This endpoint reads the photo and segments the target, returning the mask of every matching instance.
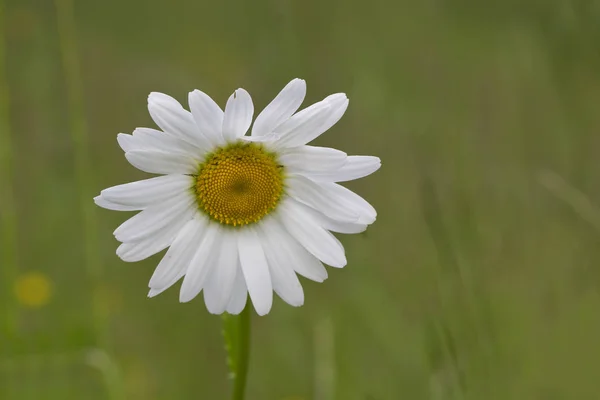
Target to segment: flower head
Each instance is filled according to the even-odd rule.
[[[147,128],[137,128],[132,135],[119,134],[117,139],[129,162],[138,169],[161,176],[108,188],[94,199],[98,206],[117,211],[142,211],[116,228],[114,235],[121,243],[116,254],[126,262],[139,261],[168,248],[149,282],[150,298],[164,291],[183,277],[180,295],[181,302],[190,301],[202,291],[209,312],[238,314],[244,307],[249,294],[257,313],[263,315],[271,311],[273,290],[286,302],[294,306],[303,305],[304,295],[297,274],[318,282],[328,278],[323,263],[340,268],[346,265],[345,248],[331,232],[359,233],[376,220],[376,210],[361,197],[337,183],[357,179],[373,173],[380,167],[380,159],[368,156],[347,156],[343,151],[306,145],[333,126],[343,115],[349,102],[345,94],[335,94],[296,113],[305,96],[306,83],[294,78],[255,119],[250,135],[246,135],[252,122],[254,108],[250,95],[243,89],[238,89],[229,97],[224,111],[205,93],[195,90],[189,94],[190,113],[173,98],[161,93],[151,93],[148,99],[149,112],[161,131]]]

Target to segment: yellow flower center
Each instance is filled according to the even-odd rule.
[[[196,185],[196,191],[199,207],[213,219],[223,224],[237,226],[244,225],[257,222],[270,212],[275,209],[283,193],[283,167],[278,164],[275,155],[266,151],[261,145],[250,143],[237,143],[219,149],[215,152],[209,155],[199,169]]]

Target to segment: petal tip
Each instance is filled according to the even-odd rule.
[[[338,260],[331,260],[335,262],[332,264],[328,264],[332,267],[337,268],[344,268],[347,264],[347,260],[344,254],[343,258],[341,258]]]
[[[269,308],[261,309],[256,309],[256,312],[258,316],[264,316],[268,314],[271,308],[270,306]]]
[[[126,152],[133,149],[133,135],[123,133],[119,133],[117,136],[117,142],[118,144],[124,152]]]
[[[325,99],[329,102],[345,102],[349,101],[348,97],[347,97],[346,93],[340,92],[341,93],[336,93],[329,96]]]
[[[120,260],[122,260],[124,262],[129,262],[123,255],[123,251],[119,251],[119,247],[116,252],[116,254]]]
[[[223,310],[219,310],[209,309],[207,306],[207,310],[210,314],[215,315],[220,315],[224,313],[224,311]]]
[[[304,296],[302,296],[302,297],[293,301],[287,303],[293,307],[302,307],[304,304]]]
[[[306,81],[304,79],[300,78],[295,78],[290,81],[291,84],[295,84],[299,85],[306,86]]]
[[[237,97],[242,95],[245,96],[250,96],[248,92],[244,89],[240,87],[240,88],[235,89],[232,95],[234,99],[237,99]]]
[[[94,197],[93,200],[96,206],[98,206],[102,208],[106,208],[102,206],[104,198],[103,200],[101,193],[100,195]]]
[[[180,292],[179,301],[181,303],[185,303],[189,302],[194,299],[195,295],[193,296],[192,296],[188,293],[183,291],[183,290]]]
[[[377,171],[381,166],[382,165],[381,161],[379,157],[374,157],[374,166],[376,167],[373,172]]]

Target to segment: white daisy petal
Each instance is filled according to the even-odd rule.
[[[310,280],[317,282],[323,282],[328,278],[328,274],[326,268],[321,262],[298,243],[294,240],[294,246],[292,252],[289,253],[295,255],[297,261],[294,265],[294,270],[300,275]]]
[[[367,228],[369,224],[363,224],[347,222],[342,222],[334,220],[324,215],[323,216],[321,221],[321,226],[327,230],[339,233],[348,234],[356,234],[364,232]]]
[[[291,175],[286,181],[288,194],[295,199],[309,206],[314,208],[333,219],[345,222],[357,222],[359,218],[359,214],[351,208],[344,206],[346,205],[342,200],[346,199],[331,190],[323,190],[322,186],[305,177],[298,175]]]
[[[126,151],[137,150],[149,150],[165,152],[183,153],[187,154],[191,157],[197,157],[205,153],[207,150],[202,150],[198,147],[167,133],[155,129],[147,128],[136,128],[132,135],[120,134],[124,137],[129,136],[128,143],[125,145],[130,149]]]
[[[107,200],[100,195],[94,197],[95,204],[101,207],[109,210],[122,211],[135,211],[143,209],[141,207],[127,206],[111,202]]]
[[[189,93],[188,100],[191,112],[196,123],[200,130],[213,145],[220,145],[224,143],[222,132],[223,119],[224,113],[212,98],[203,92],[198,90],[195,90]]]
[[[289,198],[282,201],[279,207],[281,212],[278,215],[286,229],[294,238],[312,254],[326,264],[331,266],[341,268],[347,264],[344,248],[340,243],[331,233],[320,226],[310,213],[307,212],[302,204],[293,199]]]
[[[327,271],[320,261],[306,250],[297,240],[293,238],[278,220],[274,217],[275,223],[270,223],[268,229],[274,237],[278,238],[278,244],[281,248],[281,252],[287,254],[287,261],[297,273],[308,279],[318,282],[322,282],[327,279],[328,275]]]
[[[132,135],[127,134],[123,133],[119,133],[117,136],[117,140],[119,145],[122,149],[125,152],[130,151],[135,149],[136,147],[135,141]]]
[[[190,301],[198,295],[203,288],[207,279],[215,265],[217,258],[217,252],[213,251],[214,247],[219,243],[222,236],[221,228],[218,225],[210,223],[206,228],[206,232],[201,243],[197,244],[197,251],[192,259],[182,285],[180,292],[180,302],[186,302]]]
[[[165,291],[168,287],[164,289],[150,289],[148,293],[148,297],[151,298],[156,296],[160,294]],[[183,274],[175,281],[175,282],[177,281],[183,277]]]
[[[339,150],[329,148],[309,146],[302,146],[283,150],[278,159],[286,168],[289,173],[301,172],[324,172],[342,167],[346,163],[347,154]]]
[[[271,228],[274,224],[278,224],[276,220],[271,219],[265,222],[260,226],[261,238],[264,242],[263,249],[269,265],[269,270],[274,291],[287,303],[297,307],[303,305],[304,301],[304,295],[302,287],[296,274],[289,261],[290,255],[280,244],[281,238],[275,235]]]
[[[136,262],[147,258],[167,248],[173,241],[181,230],[183,226],[187,224],[192,218],[195,212],[195,209],[189,209],[173,221],[166,227],[155,234],[139,241],[124,243],[119,246],[116,253],[124,262]]]
[[[303,102],[306,92],[306,84],[304,80],[296,78],[287,84],[283,89],[257,117],[252,128],[252,136],[262,136],[270,133],[278,126],[294,114]]]
[[[165,228],[173,221],[190,209],[192,204],[195,200],[191,193],[183,192],[175,195],[170,199],[160,203],[152,205],[126,221],[114,231],[115,238],[122,242],[138,241],[149,236],[154,234],[158,231]]]
[[[144,208],[148,206],[168,199],[172,197],[174,193],[190,190],[194,185],[194,178],[186,175],[166,175],[139,181],[133,182],[116,186],[102,190],[101,195],[103,198],[111,202],[133,207]]]
[[[367,228],[369,224],[363,223],[347,222],[343,222],[335,220],[314,209],[310,208],[306,208],[306,211],[311,213],[316,221],[325,229],[334,232],[346,234],[356,234],[364,232]]]
[[[349,104],[349,100],[344,93],[337,93],[339,94],[330,95],[322,101],[328,102],[331,108],[331,112],[328,118],[324,123],[314,134],[315,136],[311,139],[306,142],[309,142],[320,135],[328,130],[339,121],[346,111]]]
[[[279,146],[292,147],[304,145],[312,141],[336,123],[341,117],[345,111],[348,105],[348,100],[345,94],[340,93],[329,96],[320,102],[316,103],[294,115],[288,120],[275,129],[275,133],[280,133],[282,137],[279,141]],[[296,128],[296,125],[301,125],[303,129]]]
[[[240,313],[244,308],[247,301],[248,293],[242,270],[239,264],[236,271],[234,285],[228,305],[226,311],[231,314],[236,315]]]
[[[164,152],[152,150],[135,150],[125,153],[127,160],[135,167],[145,172],[160,174],[192,174],[197,172],[199,160],[193,158],[186,154],[180,153]]]
[[[249,227],[239,231],[238,236],[238,245],[241,268],[247,285],[249,294],[256,311],[260,315],[265,315],[270,311],[272,304],[273,292],[269,268],[258,234],[253,228]]]
[[[195,253],[206,231],[206,227],[208,223],[208,219],[197,212],[193,219],[188,222],[181,230],[175,239],[155,270],[149,282],[150,292],[148,297],[152,297],[167,289],[180,279],[186,272]]]
[[[316,181],[329,182],[340,182],[349,181],[361,178],[371,174],[379,169],[381,165],[380,159],[378,157],[370,156],[348,156],[345,164],[339,168],[330,170],[326,172],[309,172],[304,174]]]
[[[154,92],[148,96],[148,107],[151,117],[160,128],[165,132],[171,134],[196,146],[202,149],[209,149],[211,146],[206,137],[201,133],[190,112],[184,109],[179,102],[170,96],[162,93]]]
[[[279,148],[294,147],[306,144],[309,140],[306,139],[312,137],[314,132],[328,120],[331,110],[327,102],[319,102],[297,113],[276,128],[274,133],[281,137],[276,144]]]
[[[252,100],[250,96],[246,90],[239,88],[230,96],[227,102],[224,115],[222,132],[223,136],[226,141],[232,141],[240,137],[245,135],[251,124],[254,110]]]
[[[153,236],[145,240],[138,242],[123,243],[117,248],[116,255],[122,260],[126,262],[135,262],[143,260],[163,250],[169,246],[169,242]]]
[[[224,312],[228,304],[231,297],[237,271],[239,267],[239,258],[237,240],[234,235],[223,234],[221,238],[222,243],[214,251],[218,250],[218,258],[215,264],[215,267],[209,277],[204,289],[204,295],[205,303],[209,312],[213,314],[220,314]]]
[[[265,134],[267,135],[259,136],[243,136],[238,139],[248,142],[262,143],[269,142],[275,142],[279,140],[280,136],[276,134]]]
[[[351,210],[359,215],[358,220],[353,222],[360,224],[371,224],[376,220],[377,213],[373,206],[361,197],[352,191],[338,184],[329,182],[322,182],[317,184],[321,189],[321,191],[325,193],[348,210]]]

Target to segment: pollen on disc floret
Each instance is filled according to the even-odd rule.
[[[236,143],[218,149],[207,156],[204,163],[199,168],[195,187],[199,208],[219,223],[232,226],[240,226],[257,222],[276,208],[283,192],[283,167],[278,164],[275,154],[266,151],[262,145],[253,143]]]

